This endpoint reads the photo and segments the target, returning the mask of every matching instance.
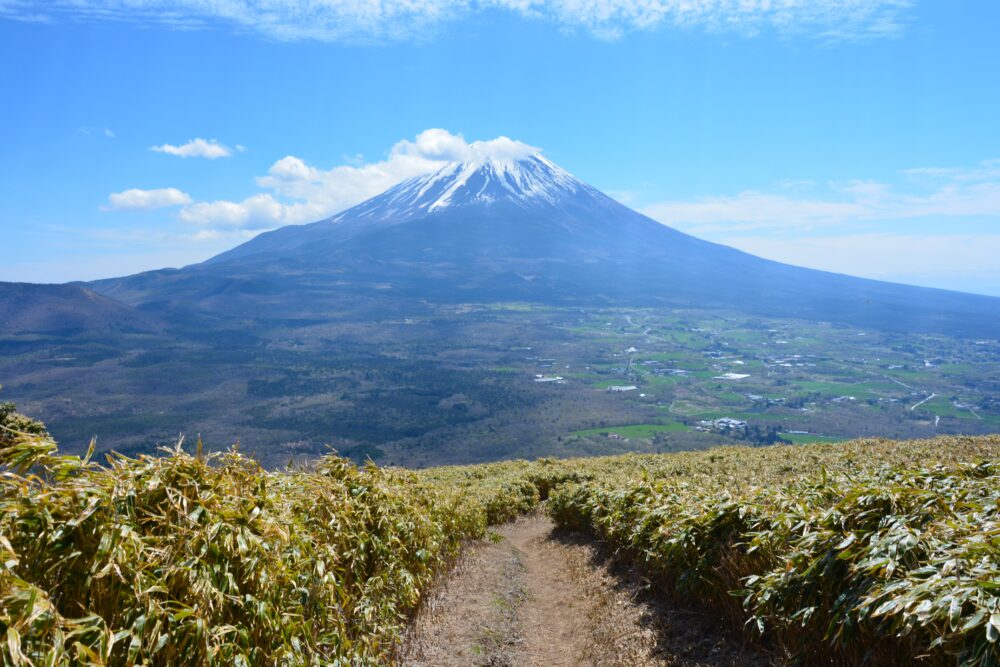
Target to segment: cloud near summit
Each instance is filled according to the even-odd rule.
[[[310,164],[298,157],[289,155],[274,162],[266,175],[256,178],[257,184],[264,192],[255,193],[240,201],[220,200],[194,203],[183,208],[178,215],[183,221],[209,229],[248,230],[261,230],[289,224],[301,224],[323,219],[376,195],[406,179],[434,171],[451,162],[476,160],[491,156],[510,159],[518,159],[540,152],[538,148],[503,136],[484,141],[467,142],[463,136],[443,129],[427,129],[412,139],[396,142],[384,160],[357,165],[345,164],[324,169]]]
[[[419,134],[413,142],[405,140],[399,142],[392,148],[392,154],[416,153],[430,159],[443,163],[458,161],[462,162],[491,157],[510,159],[522,159],[541,152],[539,148],[502,136],[490,140],[467,143],[461,135],[455,135],[443,129],[429,129]]]

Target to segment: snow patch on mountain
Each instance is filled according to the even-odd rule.
[[[600,195],[597,191],[538,153],[523,157],[517,157],[517,151],[505,152],[492,150],[484,151],[465,161],[449,163],[435,172],[410,179],[401,183],[382,194],[332,218],[331,222],[360,218],[389,218],[402,219],[450,208],[476,204],[480,205],[506,201],[523,206],[542,204],[556,205],[565,198],[575,196],[583,192]]]

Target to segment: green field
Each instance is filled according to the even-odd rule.
[[[684,424],[673,422],[671,423],[647,424],[638,424],[622,426],[612,426],[574,431],[571,435],[582,436],[606,435],[612,433],[629,438],[650,438],[657,433],[682,432],[689,431],[690,427]]]

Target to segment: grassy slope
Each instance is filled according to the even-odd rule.
[[[471,537],[548,499],[548,510],[561,526],[591,531],[636,559],[669,590],[715,606],[741,630],[749,619],[777,649],[809,657],[813,646],[828,647],[845,662],[858,662],[869,649],[881,664],[906,664],[913,655],[928,655],[930,663],[996,664],[998,657],[998,469],[1000,438],[949,438],[905,443],[878,441],[757,449],[730,447],[695,453],[499,463],[413,472],[354,466],[331,456],[307,470],[269,472],[235,453],[212,458],[172,451],[160,457],[114,458],[101,466],[73,457],[59,457],[43,434],[0,438],[0,552],[0,629],[8,638],[0,649],[5,664],[141,664],[382,664],[392,656],[395,639],[441,566]]]
[[[561,486],[549,499],[549,511],[562,526],[593,532],[645,568],[666,591],[717,609],[740,632],[744,627],[784,653],[810,664],[832,659],[839,664],[909,664],[921,655],[926,664],[995,665],[1000,657],[1000,599],[996,583],[1000,580],[1000,439],[994,438],[943,438],[916,442],[857,441],[840,444],[758,449],[721,448],[698,454],[667,455],[596,475],[593,480]]]

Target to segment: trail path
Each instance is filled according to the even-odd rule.
[[[624,665],[639,667],[668,665],[701,666],[753,666],[769,664],[765,659],[745,653],[701,613],[671,608],[647,599],[637,575],[616,571],[597,548],[583,537],[554,532],[550,519],[534,514],[500,528],[498,541],[482,541],[469,547],[457,565],[425,603],[402,649],[401,664],[410,667],[598,667]]]
[[[915,404],[908,409],[911,411],[913,411],[918,407],[929,401],[937,396],[936,392],[931,394],[919,402]]]

